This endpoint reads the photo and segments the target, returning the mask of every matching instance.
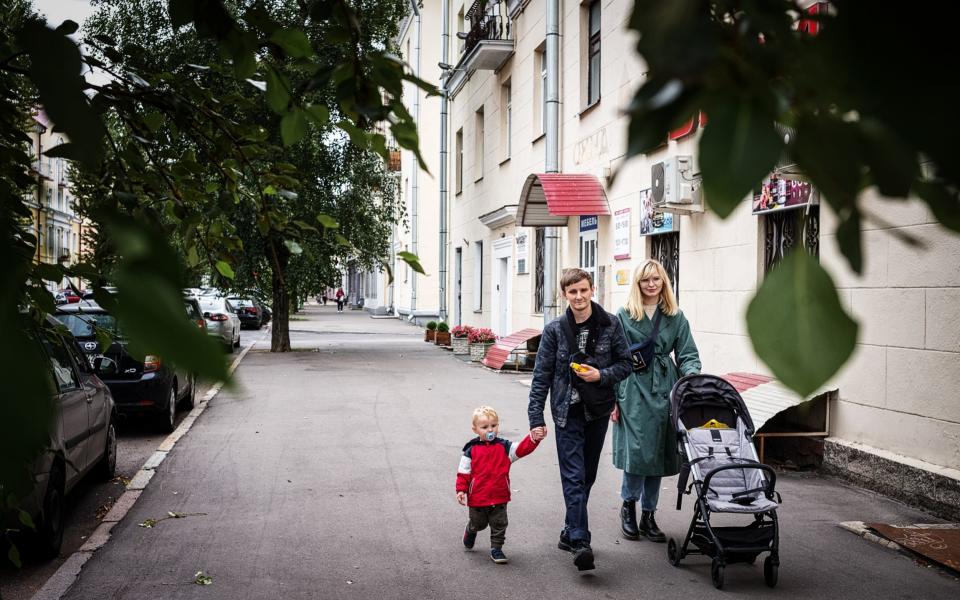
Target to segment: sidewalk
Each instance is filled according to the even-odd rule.
[[[161,466],[133,509],[113,531],[113,537],[86,565],[66,598],[336,599],[451,598],[718,598],[736,594],[783,598],[954,597],[960,588],[955,580],[841,529],[837,523],[854,520],[913,523],[929,517],[874,495],[810,475],[784,474],[777,480],[783,497],[780,583],[774,592],[764,586],[761,565],[728,567],[724,592],[711,587],[708,560],[690,556],[678,570],[667,563],[665,545],[619,538],[619,473],[611,467],[608,446],[590,505],[598,570],[588,574],[577,573],[568,554],[555,549],[564,513],[552,431],[540,449],[513,465],[506,566],[493,565],[486,552],[488,533],[481,533],[475,551],[464,551],[460,539],[467,512],[454,499],[455,472],[461,448],[471,435],[469,417],[474,406],[490,403],[500,411],[502,436],[517,440],[527,432],[525,375],[498,374],[453,359],[449,353],[423,342],[421,330],[397,321],[370,319],[364,312],[309,306],[303,319],[290,322],[295,352],[274,355],[255,346],[237,371],[238,387],[222,391]],[[688,497],[681,512],[675,511],[674,479],[665,481],[657,520],[669,535],[683,535],[693,508]],[[144,528],[137,524],[166,516],[169,511],[193,515]],[[213,579],[209,586],[192,583],[198,570]]]

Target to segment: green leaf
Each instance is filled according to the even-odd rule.
[[[425,271],[420,263],[417,255],[406,251],[397,252],[397,257],[407,263],[415,272],[426,275]]]
[[[810,395],[828,381],[850,357],[856,345],[858,326],[844,311],[831,278],[813,257],[802,251],[795,251],[788,256],[765,279],[747,310],[747,326],[755,351],[780,381],[803,397]]]
[[[156,132],[163,124],[164,118],[161,112],[148,112],[143,117],[144,124],[153,132]]]
[[[265,75],[267,83],[266,101],[271,110],[278,114],[285,114],[290,100],[289,83],[285,76],[269,65],[265,70]]]
[[[302,230],[318,232],[317,228],[301,220],[293,220],[293,224],[300,228]]]
[[[290,253],[294,255],[298,255],[303,252],[302,247],[296,241],[290,240],[284,240],[284,244]]]
[[[71,35],[77,32],[79,28],[79,26],[77,22],[68,19],[62,22],[55,30],[58,33],[65,35]]]
[[[306,107],[307,116],[316,126],[321,127],[325,125],[329,122],[329,110],[324,104],[311,104]]]
[[[18,548],[15,544],[11,543],[8,550],[7,556],[9,561],[18,569],[22,567],[22,563],[20,553]]]
[[[919,195],[927,204],[935,216],[941,224],[955,232],[960,233],[960,194],[955,187],[947,186],[943,181],[925,181],[918,184],[916,188]]]
[[[710,122],[701,139],[699,161],[703,179],[704,194],[711,209],[722,218],[726,218],[762,179],[771,172],[780,157],[784,143],[774,126],[773,115],[743,99],[731,99],[716,103],[709,108]]]
[[[110,331],[101,327],[97,327],[95,330],[95,334],[99,348],[101,353],[106,353],[113,343],[114,337]]]
[[[838,245],[842,253],[847,259],[852,269],[857,273],[862,273],[863,265],[863,257],[861,243],[861,230],[860,226],[861,222],[860,213],[855,205],[845,216],[841,216],[836,231]]]
[[[230,264],[224,261],[216,261],[215,266],[216,270],[224,277],[231,279],[235,279],[235,274],[233,269]]]
[[[281,123],[281,136],[285,146],[290,146],[300,141],[307,134],[307,124],[304,111],[297,106],[283,117]]]
[[[33,530],[37,530],[35,524],[30,514],[26,511],[22,509],[18,509],[18,518],[20,522],[25,526]]]
[[[169,10],[172,27],[175,30],[194,21],[194,0],[170,0],[169,5]]]
[[[326,229],[336,229],[340,226],[336,219],[331,216],[324,213],[319,213],[316,217],[317,221]]]
[[[64,277],[64,269],[59,266],[60,265],[45,263],[41,263],[34,266],[34,272],[40,277],[48,281],[59,283]]]
[[[348,239],[341,234],[337,233],[334,236],[336,241],[338,245],[343,246],[349,248],[353,246]]]
[[[277,29],[270,37],[270,40],[279,46],[290,56],[294,58],[303,58],[313,55],[313,49],[309,41],[304,33],[301,29],[293,28]]]

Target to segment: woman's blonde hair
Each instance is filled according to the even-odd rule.
[[[661,263],[654,259],[647,259],[636,268],[632,280],[632,285],[626,307],[632,318],[638,321],[644,319],[643,296],[640,287],[640,280],[655,275],[659,275],[662,281],[662,288],[660,293],[659,306],[661,311],[670,316],[676,315],[680,310],[668,275]]]

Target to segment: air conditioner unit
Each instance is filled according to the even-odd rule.
[[[703,210],[703,206],[701,190],[701,178],[693,176],[693,166],[692,157],[687,155],[669,157],[665,161],[652,164],[651,175],[651,197],[654,207],[661,210],[684,212],[698,212]]]

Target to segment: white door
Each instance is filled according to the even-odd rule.
[[[513,236],[497,239],[492,245],[492,272],[493,284],[491,308],[490,326],[498,336],[505,336],[511,333],[512,290]]]
[[[461,288],[462,274],[462,249],[458,247],[455,252],[454,295],[453,293],[454,313],[453,324],[462,324]]]
[[[497,262],[498,273],[497,277],[498,283],[496,291],[499,297],[498,308],[498,322],[497,333],[502,336],[509,335],[508,328],[509,317],[508,312],[507,285],[506,285],[509,275],[509,258],[498,258]]]
[[[596,273],[597,261],[597,231],[593,230],[580,233],[580,268],[588,272],[596,284],[597,271]]]

